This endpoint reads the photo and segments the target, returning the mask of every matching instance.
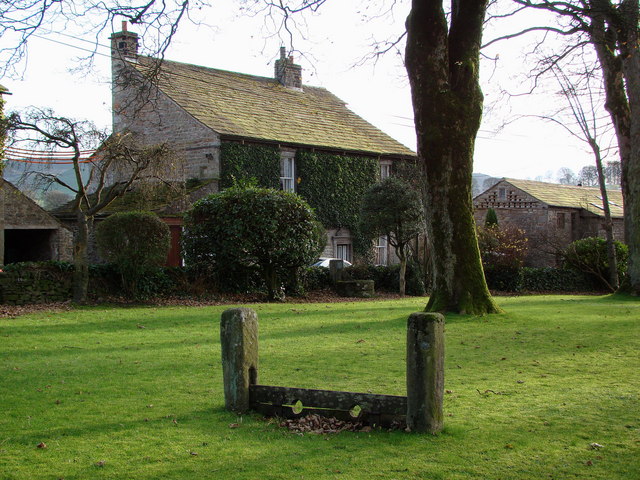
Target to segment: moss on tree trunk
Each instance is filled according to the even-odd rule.
[[[411,86],[416,126],[419,162],[423,176],[422,180],[429,242],[433,263],[433,292],[427,306],[427,311],[445,311],[475,314],[496,313],[500,311],[490,295],[483,273],[473,217],[471,192],[474,144],[482,112],[483,97],[479,85],[479,51],[487,0],[462,0],[452,14],[448,24],[441,3],[413,0],[411,12],[407,20],[407,44],[405,61]]]

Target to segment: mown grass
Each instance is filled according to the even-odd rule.
[[[239,418],[223,409],[218,320],[225,307],[179,308],[92,308],[0,320],[0,479],[474,479],[640,479],[640,301],[623,298],[563,296],[499,298],[506,314],[485,317],[447,316],[446,359],[445,431],[437,436],[381,431],[332,435],[294,435],[255,415]],[[260,317],[260,381],[265,384],[404,394],[405,324],[409,314],[424,307],[424,299],[359,303],[254,305]],[[48,448],[36,448],[43,441]]]

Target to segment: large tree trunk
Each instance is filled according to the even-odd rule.
[[[77,212],[77,227],[76,238],[74,242],[74,253],[73,257],[74,261],[73,290],[73,301],[80,304],[85,303],[87,299],[89,273],[88,250],[89,224],[88,220],[84,212],[80,208]]]
[[[593,12],[589,33],[590,39],[594,46],[602,69],[605,89],[606,102],[605,106],[610,115],[615,129],[621,162],[622,176],[621,182],[624,201],[625,241],[629,248],[629,255],[627,277],[620,289],[635,295],[640,295],[640,117],[640,53],[638,49],[638,0],[624,0],[620,8],[614,8],[609,0],[593,0]]]
[[[427,311],[447,311],[474,314],[496,313],[500,311],[490,296],[484,276],[477,242],[471,195],[474,143],[481,119],[483,99],[479,84],[479,55],[486,0],[461,0],[453,3],[450,30],[440,0],[413,0],[411,12],[407,20],[407,43],[405,61],[411,86],[416,128],[419,160],[424,177],[423,182],[428,235],[433,261],[433,291],[427,306]]]

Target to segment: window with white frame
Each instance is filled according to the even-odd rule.
[[[338,258],[346,261],[351,262],[351,244],[336,244],[336,258]]]
[[[383,180],[391,176],[391,162],[389,161],[380,161],[380,180]]]
[[[377,242],[375,254],[375,265],[388,265],[388,240],[387,236],[379,236]]]
[[[295,167],[294,152],[282,152],[281,158],[280,169],[280,186],[281,190],[289,192],[295,192]]]

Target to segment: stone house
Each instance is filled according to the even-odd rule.
[[[603,227],[604,217],[600,188],[562,185],[528,180],[503,178],[473,199],[475,220],[478,225],[483,225],[489,208],[495,209],[499,225],[512,225],[524,230],[529,242],[529,253],[527,264],[531,266],[556,266],[558,260],[555,252],[576,240],[587,237],[605,236]],[[624,239],[623,202],[621,191],[612,189],[607,192],[614,230],[614,237],[619,240]]]
[[[415,153],[370,124],[347,108],[344,102],[325,89],[306,85],[302,82],[302,70],[282,48],[271,78],[226,71],[138,55],[138,34],[127,31],[125,22],[121,31],[111,36],[112,61],[113,132],[133,131],[144,144],[169,143],[183,162],[179,173],[171,173],[165,180],[205,185],[202,190],[191,190],[190,202],[227,186],[234,176],[251,176],[249,170],[254,171],[262,184],[300,193],[317,211],[325,210],[327,241],[323,256],[353,260],[353,228],[348,222],[336,219],[306,194],[311,176],[333,175],[332,162],[313,172],[304,166],[303,157],[338,162],[344,160],[345,169],[356,168],[365,163],[376,166],[375,179],[383,179],[391,173],[394,162],[415,158]],[[182,221],[181,210],[174,205],[169,211],[159,211],[160,215],[170,224],[174,238],[173,259],[178,262],[177,251]],[[376,250],[380,259],[388,259],[390,255],[382,238]],[[260,164],[262,158],[272,159],[275,151],[275,167],[267,172]],[[241,147],[249,150],[249,157],[242,162],[233,160]]]

